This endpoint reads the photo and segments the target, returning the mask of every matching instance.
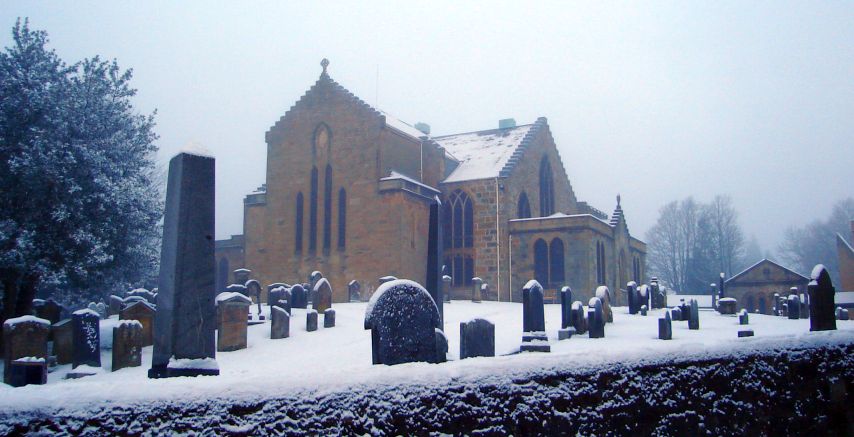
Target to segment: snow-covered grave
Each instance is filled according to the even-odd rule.
[[[353,386],[440,382],[462,377],[542,369],[557,366],[599,367],[611,364],[710,355],[742,354],[765,348],[851,343],[854,339],[854,321],[837,321],[838,331],[809,332],[809,319],[790,320],[782,317],[751,314],[748,327],[740,326],[738,316],[723,316],[711,310],[700,310],[700,330],[689,330],[687,322],[673,321],[673,341],[658,340],[658,320],[666,310],[650,310],[648,316],[629,315],[627,307],[614,307],[614,322],[606,325],[605,338],[591,339],[586,335],[574,335],[571,339],[558,341],[557,332],[560,327],[560,304],[545,304],[546,330],[551,346],[551,353],[518,353],[522,336],[522,303],[512,303],[455,301],[444,306],[444,325],[449,344],[448,362],[440,364],[411,363],[392,366],[372,365],[371,332],[363,328],[366,303],[336,303],[336,328],[305,332],[306,309],[293,308],[289,338],[270,340],[269,306],[262,306],[268,322],[248,327],[248,348],[232,352],[218,352],[215,358],[222,374],[216,376],[149,379],[146,375],[151,362],[152,347],[143,348],[142,366],[110,372],[113,327],[120,323],[116,315],[101,321],[100,334],[103,372],[77,380],[64,380],[72,365],[59,365],[49,375],[47,384],[14,388],[0,383],[0,409],[8,412],[43,408],[71,408],[83,404],[141,401],[222,398],[251,398],[296,390],[323,391]],[[459,360],[460,322],[483,318],[495,324],[495,356]],[[737,338],[739,329],[752,328],[756,337]]]

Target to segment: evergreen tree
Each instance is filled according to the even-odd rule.
[[[158,223],[162,215],[162,203],[156,175],[153,115],[138,115],[130,102],[136,91],[129,86],[131,71],[121,71],[116,62],[103,61],[97,57],[68,65],[46,46],[48,41],[46,32],[30,30],[27,21],[18,21],[12,31],[15,43],[0,54],[0,282],[3,288],[3,318],[29,314],[32,309],[32,301],[39,287],[85,295],[89,289],[103,294],[115,281],[137,282],[156,269],[159,232]]]

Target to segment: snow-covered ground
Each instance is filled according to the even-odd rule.
[[[271,340],[269,322],[248,327],[248,349],[218,353],[216,357],[221,371],[221,376],[192,378],[147,379],[152,347],[143,350],[143,366],[110,372],[112,327],[117,323],[115,317],[101,322],[103,373],[76,380],[62,379],[71,369],[70,365],[59,366],[49,374],[47,385],[13,388],[0,383],[0,409],[5,411],[74,408],[82,403],[139,402],[168,399],[245,398],[252,399],[296,390],[321,392],[354,385],[387,385],[410,382],[429,383],[488,374],[505,373],[558,366],[598,367],[617,362],[656,360],[711,354],[744,353],[767,347],[854,342],[854,321],[837,321],[838,331],[810,333],[808,319],[791,320],[781,317],[751,314],[749,326],[739,326],[737,316],[724,316],[712,311],[700,311],[700,330],[689,330],[686,322],[673,321],[673,341],[657,340],[657,320],[665,310],[651,310],[648,316],[629,315],[626,307],[614,307],[614,323],[607,325],[605,339],[589,339],[586,334],[562,341],[557,341],[557,330],[560,326],[560,305],[546,305],[546,327],[553,352],[517,354],[522,334],[522,305],[517,303],[455,301],[444,306],[445,330],[449,340],[449,362],[440,364],[412,363],[388,367],[371,365],[371,332],[362,329],[366,303],[336,303],[336,328],[320,328],[315,332],[305,331],[306,310],[293,309],[290,338]],[[459,360],[459,323],[477,317],[484,318],[496,324],[496,354],[505,356]],[[755,337],[737,338],[738,329],[754,329]],[[263,306],[264,313],[268,315],[269,307]]]

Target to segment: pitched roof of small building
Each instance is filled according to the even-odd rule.
[[[728,283],[737,279],[747,274],[761,265],[766,263],[776,267],[799,277],[803,279],[808,281],[810,279],[805,276],[779,264],[766,258],[767,259],[763,259],[724,281],[724,284]]]

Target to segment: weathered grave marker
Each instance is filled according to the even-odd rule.
[[[326,278],[319,278],[316,282],[312,291],[313,301],[312,308],[321,313],[332,307],[332,299],[333,293],[330,284]]]
[[[819,264],[814,267],[808,287],[810,307],[810,331],[836,330],[836,321],[834,315],[835,301],[835,289],[832,284],[828,271],[823,265]]]
[[[664,340],[672,340],[672,320],[670,311],[666,310],[663,318],[658,318],[658,335],[659,339]]]
[[[348,294],[350,302],[361,302],[361,287],[358,281],[352,279],[348,284]]]
[[[800,319],[800,309],[801,305],[799,297],[794,294],[788,295],[787,310],[789,319],[792,320]]]
[[[690,330],[699,330],[699,318],[698,303],[695,299],[691,299],[690,304],[688,324]]]
[[[334,309],[330,308],[323,312],[324,316],[324,320],[323,327],[326,328],[331,328],[335,326],[336,320],[336,313]]]
[[[604,319],[606,323],[613,323],[613,314],[611,306],[611,295],[610,291],[607,286],[598,286],[595,292],[595,297],[600,299],[603,312]]]
[[[138,320],[141,324],[141,337],[143,346],[149,346],[154,344],[154,320],[156,316],[156,310],[152,305],[145,301],[138,301],[125,306],[120,312],[119,318],[123,320]]]
[[[442,327],[438,308],[427,290],[415,282],[407,280],[394,280],[381,285],[372,296],[366,311],[364,327],[371,330],[373,363],[391,365],[409,362],[423,361],[436,363],[444,361],[445,357],[441,352],[444,335],[436,332]],[[443,349],[447,350],[446,338]]]
[[[70,364],[73,360],[73,328],[71,319],[64,319],[51,326],[53,341],[53,354],[56,356],[57,364]]]
[[[170,160],[165,209],[156,313],[154,325],[154,348],[151,368],[148,376],[152,378],[178,376],[219,375],[219,369],[215,359],[216,350],[215,333],[216,328],[214,235],[215,185],[215,160],[211,157],[180,153]]]
[[[545,332],[545,321],[544,312],[543,291],[541,285],[535,280],[530,280],[524,287],[522,291],[523,305],[523,331],[522,344],[519,351],[544,352],[550,352],[550,346],[548,343],[548,338]]]
[[[477,318],[466,322],[460,322],[460,359],[475,357],[491,357],[495,356],[495,327],[493,323],[481,318]]]
[[[48,320],[32,316],[23,316],[6,320],[3,324],[4,364],[4,383],[16,386],[32,383],[36,379],[33,373],[37,373],[36,364],[27,364],[24,360],[14,365],[21,367],[14,370],[15,374],[13,382],[13,361],[30,357],[37,360],[42,359],[41,365],[44,366],[44,374],[46,379],[47,342],[50,331],[50,324]]]
[[[249,307],[252,302],[250,298],[239,293],[231,292],[223,292],[216,297],[217,315],[217,351],[222,352],[233,351],[243,349],[247,347],[247,337],[248,333],[247,324],[247,316],[249,312]]]
[[[311,332],[318,330],[318,314],[316,309],[312,309],[307,311],[306,316],[306,331]]]
[[[271,309],[271,339],[280,339],[289,337],[290,313],[283,308],[278,306],[273,306]]]
[[[143,342],[143,326],[138,320],[120,320],[117,326],[113,327],[112,360],[112,371],[116,371],[123,368],[141,366],[141,362]]]
[[[479,277],[473,277],[472,280],[471,298],[472,302],[476,303],[480,303],[482,301],[481,288],[483,284],[483,280]]]

